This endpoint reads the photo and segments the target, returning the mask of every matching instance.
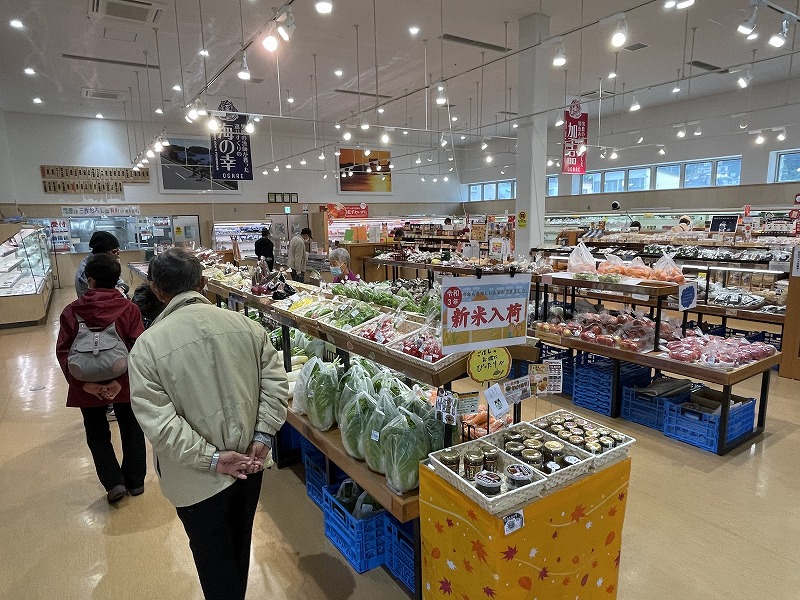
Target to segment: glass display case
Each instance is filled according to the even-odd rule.
[[[1,224],[0,229],[0,324],[8,324],[38,321],[46,315],[52,289],[52,277],[48,238],[43,228],[29,225],[21,225]]]
[[[278,231],[273,231],[273,222],[266,220],[261,222],[256,221],[246,222],[218,222],[213,224],[213,249],[219,251],[229,250],[233,248],[234,241],[238,243],[240,253],[242,257],[255,254],[254,242],[261,237],[262,228],[270,229],[270,236],[274,240],[283,238]]]

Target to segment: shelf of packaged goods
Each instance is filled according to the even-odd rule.
[[[419,270],[424,269],[432,273],[438,272],[459,275],[475,275],[480,268],[480,273],[488,275],[509,273],[509,268],[504,268],[498,271],[495,266],[489,265],[478,265],[467,267],[462,267],[406,261],[400,261],[372,258],[365,258],[363,259],[365,271],[368,266],[378,267],[389,267],[398,269],[402,268]]]
[[[25,259],[20,257],[16,257],[4,263],[0,263],[0,274],[8,273],[18,267],[23,263]]]
[[[614,283],[577,279],[558,273],[543,275],[532,275],[532,281],[536,283],[581,289],[606,291],[611,293],[628,294],[635,300],[640,298],[645,301],[645,297],[650,298],[664,298],[678,293],[680,285],[664,282],[644,280],[633,283]]]
[[[343,445],[339,428],[334,428],[325,432],[319,431],[311,425],[306,416],[297,415],[290,409],[287,414],[287,422],[315,446],[332,462],[342,470],[372,496],[388,511],[401,522],[407,522],[419,517],[419,500],[418,489],[401,495],[394,494],[387,486],[385,476],[371,471],[364,462],[353,459],[346,451]]]

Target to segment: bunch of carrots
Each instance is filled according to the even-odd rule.
[[[497,419],[490,415],[486,405],[480,404],[478,413],[462,416],[462,423],[468,424],[467,431],[468,429],[470,439],[475,439],[497,431],[511,424],[513,420],[511,413],[501,418]]]

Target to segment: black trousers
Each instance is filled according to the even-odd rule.
[[[129,403],[114,403],[114,408],[120,433],[123,455],[121,467],[111,440],[110,425],[106,416],[107,406],[81,408],[88,447],[92,455],[98,477],[102,485],[107,491],[118,485],[125,485],[128,490],[143,487],[146,471],[146,447],[143,433]]]
[[[253,523],[261,488],[263,472],[247,476],[247,480],[237,480],[226,489],[203,501],[190,506],[177,508],[177,513],[184,526],[198,573],[205,600],[244,600],[247,586]]]
[[[298,282],[304,283],[304,272],[299,272],[292,269],[291,272],[292,279]]]

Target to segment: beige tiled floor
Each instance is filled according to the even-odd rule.
[[[183,529],[150,472],[144,496],[124,500],[117,508],[107,506],[84,441],[79,411],[64,407],[66,387],[52,352],[61,308],[74,297],[68,289],[56,293],[46,325],[0,331],[0,599],[191,600],[202,598]],[[800,384],[774,375],[767,434],[755,444],[722,458],[664,438],[651,430],[625,421],[614,423],[640,440],[634,448],[631,490],[625,529],[619,596],[620,600],[800,598],[800,523],[797,449],[800,439],[797,397]],[[324,537],[321,512],[305,495],[301,468],[267,472],[255,526],[249,599],[282,600],[400,599],[408,597],[382,568],[358,576]],[[555,404],[542,401],[526,406],[526,418],[570,403],[558,399]],[[756,395],[757,379],[736,389],[741,394]]]

